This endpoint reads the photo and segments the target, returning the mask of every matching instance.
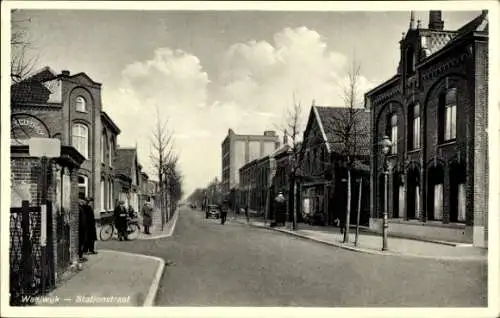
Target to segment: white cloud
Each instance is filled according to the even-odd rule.
[[[149,138],[157,117],[155,109],[160,108],[162,118],[169,117],[169,125],[175,132],[176,146],[180,154],[180,164],[186,177],[185,185],[188,192],[199,186],[203,186],[214,176],[220,176],[220,145],[230,127],[238,133],[258,134],[282,124],[286,109],[292,105],[294,93],[304,107],[304,118],[308,115],[309,107],[314,99],[317,105],[342,106],[342,100],[339,94],[340,84],[345,80],[348,58],[328,47],[325,41],[316,31],[301,27],[295,29],[287,28],[275,35],[272,43],[264,41],[252,41],[245,43],[237,43],[228,48],[219,74],[210,74],[218,77],[218,86],[208,92],[209,76],[203,69],[200,60],[187,52],[162,48],[156,50],[152,59],[132,63],[124,68],[120,90],[113,92],[104,92],[105,106],[122,129],[120,143],[134,146],[137,139],[140,159],[147,171],[151,173],[149,161]],[[374,86],[365,78],[361,78],[361,93]],[[217,102],[209,103],[209,98]]]

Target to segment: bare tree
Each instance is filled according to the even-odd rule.
[[[168,162],[166,163],[164,171],[165,176],[164,177],[167,193],[169,205],[168,216],[171,217],[176,206],[179,201],[182,197],[183,193],[182,188],[182,175],[178,163],[178,155],[173,153]]]
[[[12,10],[11,15],[11,82],[15,83],[20,81],[27,77],[33,70],[36,61],[36,57],[28,58],[28,52],[33,46],[32,42],[30,41],[27,29],[26,24],[31,22],[30,18],[23,17],[19,10]]]
[[[299,183],[298,172],[299,174],[301,155],[300,157],[301,145],[301,141],[300,137],[302,132],[302,124],[304,112],[303,108],[300,102],[296,100],[295,92],[293,95],[293,103],[292,107],[288,108],[285,118],[285,123],[281,126],[277,126],[278,128],[286,138],[290,140],[291,145],[290,146],[290,182],[293,190],[292,190],[290,195],[293,195],[293,200],[294,204],[293,209],[293,221],[292,226],[294,230],[297,228],[297,217],[298,209],[297,194]]]
[[[370,155],[367,153],[369,138],[369,116],[363,108],[359,90],[360,82],[360,65],[354,60],[350,67],[346,82],[341,92],[345,107],[345,111],[336,112],[334,116],[326,120],[325,128],[333,137],[328,141],[344,161],[347,172],[347,206],[345,220],[344,242],[349,242],[349,230],[351,210],[352,190],[352,176],[353,170],[361,166],[362,159]]]
[[[158,177],[160,190],[160,209],[162,225],[162,230],[166,220],[167,198],[166,189],[164,179],[167,166],[174,156],[173,151],[173,132],[168,130],[168,119],[163,121],[162,121],[158,106],[156,109],[157,121],[152,133],[151,142],[151,152],[150,157],[155,171]]]

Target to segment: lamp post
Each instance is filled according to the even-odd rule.
[[[382,245],[382,251],[386,251],[388,249],[387,245],[388,229],[388,181],[389,167],[387,158],[391,150],[392,145],[392,141],[388,136],[384,136],[380,144],[382,153],[384,157],[383,163],[384,185],[384,199],[383,222],[383,229],[382,234],[383,238]]]

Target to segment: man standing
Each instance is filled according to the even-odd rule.
[[[153,208],[150,202],[146,201],[145,200],[142,210],[143,223],[144,229],[144,233],[147,234],[151,234],[150,231],[150,227],[152,224],[152,218]]]
[[[93,209],[90,203],[92,199],[86,197],[83,207],[84,212],[85,216],[86,235],[85,239],[84,252],[91,254],[98,254],[95,250],[95,241],[97,240],[97,236],[95,224],[95,218]]]
[[[124,240],[128,240],[128,238],[126,234],[127,222],[127,217],[128,213],[123,200],[119,200],[119,205],[115,208],[114,212],[114,216],[115,226],[118,232],[118,237],[120,241]]]
[[[86,223],[86,217],[84,206],[85,203],[83,198],[81,198],[78,205],[79,207],[79,213],[78,234],[78,251],[79,261],[82,262],[87,260],[87,259],[83,257],[84,252],[86,244],[86,232],[87,228]]]
[[[277,225],[280,225],[285,226],[286,218],[286,200],[282,192],[279,192],[275,199],[276,222]]]

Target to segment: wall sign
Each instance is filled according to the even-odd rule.
[[[27,139],[35,137],[48,138],[50,137],[49,131],[43,122],[39,119],[33,116],[25,114],[15,114],[11,116],[11,139]]]

